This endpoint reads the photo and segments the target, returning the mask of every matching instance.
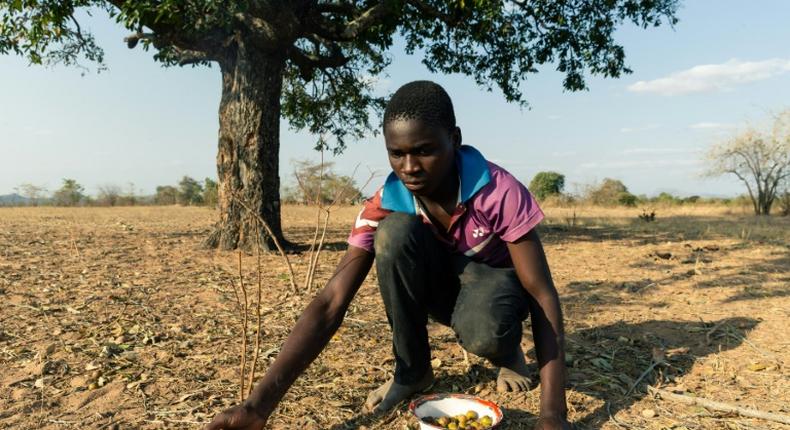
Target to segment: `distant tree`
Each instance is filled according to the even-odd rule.
[[[40,202],[40,200],[46,196],[47,191],[45,187],[41,186],[37,186],[30,183],[24,183],[15,188],[16,192],[27,199],[27,204],[34,206],[37,206]]]
[[[203,190],[202,185],[196,180],[188,176],[184,176],[178,185],[177,202],[182,205],[199,205],[203,203],[203,196],[202,198]]]
[[[559,173],[550,171],[544,171],[536,174],[529,185],[529,190],[538,200],[542,200],[549,196],[561,194],[564,188],[565,182],[565,176]]]
[[[125,193],[123,193],[122,200],[123,205],[133,206],[138,204],[138,194],[136,190],[135,186],[133,182],[129,182]]]
[[[680,199],[677,197],[667,192],[662,192],[652,200],[657,203],[661,203],[667,205],[671,205],[675,204],[680,203]]]
[[[121,196],[122,191],[120,187],[116,185],[112,184],[106,184],[98,187],[98,191],[96,200],[96,204],[104,206],[115,206],[120,204]]]
[[[334,163],[326,161],[323,165],[307,160],[298,160],[293,162],[294,168],[294,178],[297,184],[291,187],[287,187],[284,192],[285,201],[304,204],[315,203],[329,204],[337,200],[337,203],[346,204],[352,203],[359,198],[361,192],[356,186],[354,179],[348,176],[336,174],[333,170]]]
[[[714,147],[706,154],[711,166],[707,173],[712,176],[732,174],[745,184],[755,213],[759,215],[769,215],[780,185],[790,176],[790,108],[775,116],[773,125],[769,131],[761,131],[751,128]]]
[[[173,205],[177,203],[178,189],[172,186],[156,186],[156,193],[154,197],[154,203],[160,205]]]
[[[67,206],[77,206],[84,197],[84,187],[78,183],[74,179],[64,178],[62,186],[53,195],[53,200],[56,205]]]
[[[102,64],[103,52],[85,26],[78,23],[79,9],[96,8],[106,10],[115,21],[132,32],[125,40],[129,47],[157,48],[154,58],[168,65],[201,65],[218,62],[222,85],[219,110],[218,167],[220,219],[205,244],[226,249],[255,246],[254,224],[230,195],[236,192],[253,206],[281,239],[278,160],[280,124],[283,117],[296,129],[305,129],[319,137],[317,145],[327,146],[331,135],[336,149],[341,150],[349,138],[360,138],[377,128],[368,117],[382,108],[383,99],[374,95],[375,79],[391,61],[388,52],[399,36],[409,54],[424,52],[423,62],[431,72],[466,74],[487,91],[499,86],[507,101],[526,103],[520,88],[530,75],[550,64],[566,75],[562,84],[568,90],[586,89],[585,73],[614,77],[630,72],[625,63],[625,50],[613,39],[618,27],[626,21],[643,28],[675,23],[679,0],[540,1],[526,0],[377,0],[232,1],[192,0],[126,1],[122,0],[0,0],[0,52],[25,56],[31,64],[76,63],[83,57]]]
[[[636,205],[638,201],[637,197],[630,193],[625,185],[619,180],[609,178],[605,178],[597,187],[593,187],[589,192],[588,199],[594,204],[607,206],[616,205],[621,205],[632,206]]]
[[[780,212],[782,216],[790,216],[790,189],[785,189],[779,196]]]
[[[202,199],[204,204],[209,207],[216,208],[218,203],[218,183],[210,178],[205,178],[203,188],[203,192]]]

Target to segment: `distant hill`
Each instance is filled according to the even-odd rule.
[[[27,198],[15,193],[12,194],[0,195],[0,205],[15,205],[28,204],[31,200]]]

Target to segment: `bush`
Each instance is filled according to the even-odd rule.
[[[638,198],[629,192],[626,186],[619,180],[609,178],[605,178],[600,185],[593,187],[588,193],[587,197],[590,202],[597,205],[611,206],[618,205],[635,206],[638,202]]]
[[[546,171],[537,173],[530,183],[529,188],[530,192],[539,200],[543,200],[549,196],[561,194],[564,188],[565,178],[562,174],[550,171]]]

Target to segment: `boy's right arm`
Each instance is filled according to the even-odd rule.
[[[373,254],[350,245],[332,277],[324,288],[305,309],[288,337],[275,361],[257,385],[247,400],[242,404],[229,409],[216,416],[205,429],[209,430],[261,429],[283,396],[295,380],[323,350],[340,325],[349,305],[371,268],[374,258]]]

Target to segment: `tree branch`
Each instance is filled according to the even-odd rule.
[[[352,41],[369,28],[381,22],[384,17],[394,10],[393,0],[380,0],[377,4],[363,11],[350,5],[332,4],[320,4],[315,6],[312,11],[313,13],[304,28],[305,31],[313,33],[325,39],[335,42],[343,42]],[[327,21],[323,15],[325,13],[334,13],[346,17],[357,16],[343,25]]]
[[[303,78],[307,81],[315,69],[323,69],[340,67],[348,63],[350,59],[344,55],[337,45],[330,45],[331,54],[328,56],[324,56],[316,54],[309,54],[294,46],[289,49],[288,54],[289,59],[298,67]]]

